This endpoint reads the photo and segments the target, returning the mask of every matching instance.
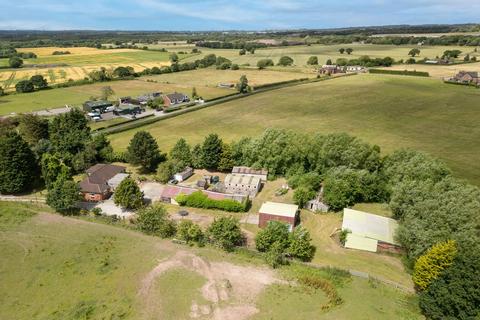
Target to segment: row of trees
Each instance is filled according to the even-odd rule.
[[[46,79],[41,75],[34,75],[28,80],[22,80],[18,82],[15,86],[16,90],[16,92],[21,93],[25,93],[32,92],[36,90],[40,90],[47,89],[48,87],[48,83]]]

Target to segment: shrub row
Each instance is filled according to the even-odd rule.
[[[429,73],[427,72],[418,71],[398,70],[391,70],[375,69],[371,69],[370,68],[369,73],[376,74],[384,74],[403,75],[412,76],[429,77]]]
[[[480,88],[480,85],[478,85],[474,83],[468,83],[458,82],[454,81],[444,80],[444,83],[454,85],[469,86],[473,87]]]
[[[198,208],[211,209],[217,209],[225,211],[234,212],[246,212],[248,209],[248,202],[242,203],[229,199],[218,200],[210,199],[207,195],[200,191],[198,191],[189,195],[181,194],[177,196],[175,200],[177,201],[180,206],[185,206]]]
[[[322,310],[327,310],[331,308],[341,304],[344,302],[338,293],[335,287],[328,280],[317,277],[309,276],[305,276],[300,278],[299,277],[299,282],[308,287],[321,290],[327,295],[329,302],[323,305],[322,306]]]
[[[272,87],[275,86],[281,86],[281,85],[293,83],[307,81],[310,79],[308,78],[302,78],[298,79],[295,79],[278,82],[271,83],[260,85],[254,86],[253,89],[255,90]]]

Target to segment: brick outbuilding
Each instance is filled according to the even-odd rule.
[[[298,206],[296,205],[282,203],[270,202],[264,202],[259,211],[259,227],[262,228],[266,227],[270,221],[279,221],[285,223],[289,225],[289,230],[292,231],[295,226],[297,221],[298,211]]]

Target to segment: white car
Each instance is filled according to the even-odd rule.
[[[110,106],[105,108],[105,112],[112,112],[116,109],[115,108],[114,106]]]
[[[87,113],[88,116],[93,118],[94,117],[100,117],[100,114],[96,112],[91,112]]]
[[[97,122],[102,120],[103,119],[99,116],[93,116],[92,119],[93,121]]]

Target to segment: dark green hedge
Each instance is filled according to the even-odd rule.
[[[429,73],[427,72],[416,71],[400,70],[394,70],[374,69],[369,69],[369,73],[376,74],[386,74],[399,75],[416,76],[425,77],[429,77]]]
[[[217,209],[225,211],[234,212],[246,212],[248,209],[248,201],[245,203],[241,203],[237,201],[229,199],[219,200],[210,199],[207,195],[200,191],[198,191],[188,195],[182,194],[178,195],[175,199],[180,206],[185,206],[198,208],[211,209]]]

